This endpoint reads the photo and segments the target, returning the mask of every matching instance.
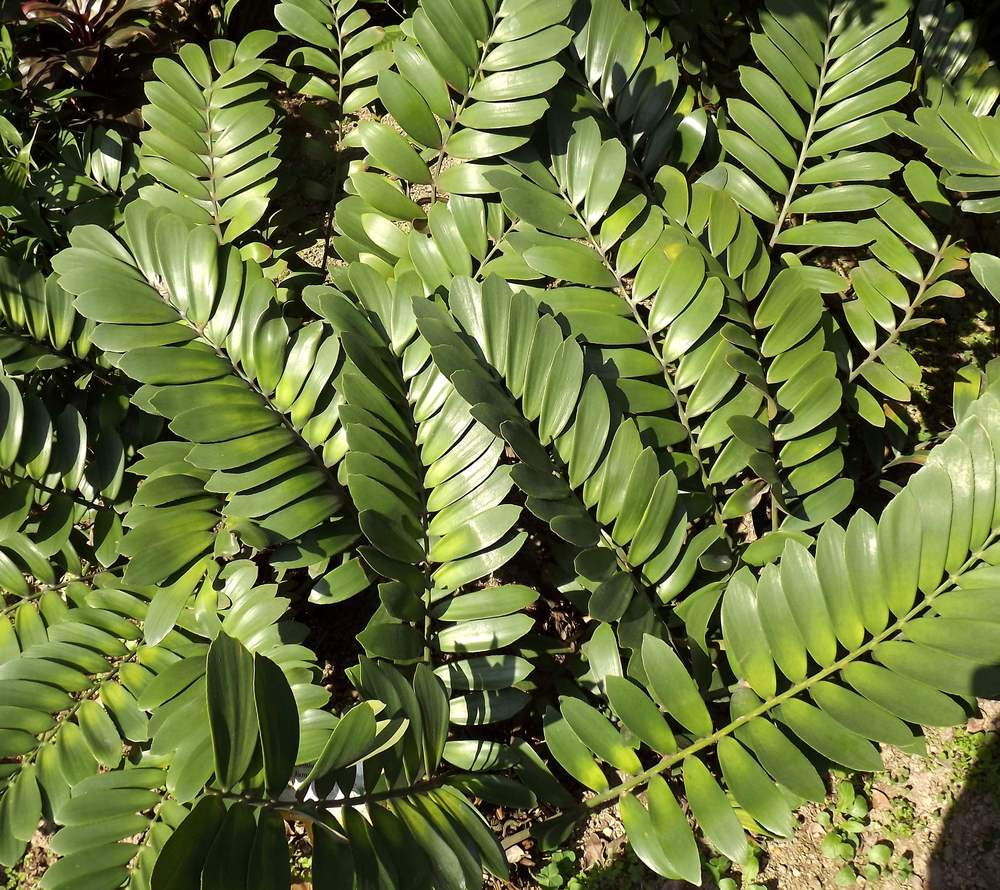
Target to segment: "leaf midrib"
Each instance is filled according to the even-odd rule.
[[[953,587],[964,573],[980,560],[988,547],[1000,537],[1000,529],[994,528],[986,540],[957,570],[953,572],[931,593],[927,595],[905,615],[864,644],[833,663],[764,702],[751,711],[735,719],[709,736],[698,740],[682,750],[662,758],[658,763],[607,791],[596,794],[581,805],[583,809],[595,809],[611,804],[626,793],[699,751],[712,746],[755,718],[766,714],[786,701],[796,697],[827,677],[837,673],[894,635],[903,631],[908,623],[930,608],[936,598]]]
[[[664,382],[673,399],[679,420],[685,431],[689,451],[697,464],[703,488],[711,500],[715,524],[723,529],[723,540],[729,541],[719,502],[714,493],[714,487],[711,482],[682,399],[680,390],[669,365],[664,359],[661,349],[657,347],[653,334],[630,296],[628,286],[619,274],[600,241],[593,234],[589,226],[560,183],[560,195],[578,223],[584,228],[589,244],[598,254],[606,268],[615,279],[617,291],[628,307],[633,319],[642,332],[652,353],[660,367]]]
[[[823,97],[830,57],[830,53],[836,5],[832,3],[828,15],[827,32],[823,47],[823,57],[819,72],[819,82],[816,89],[813,106],[790,183],[777,219],[774,225],[768,245],[770,249],[774,248],[788,214],[791,203],[798,186],[799,179],[803,171],[807,155],[811,145],[813,134]]]
[[[224,348],[207,337],[205,333],[205,326],[201,326],[187,317],[186,313],[159,288],[151,286],[158,298],[176,312],[181,320],[197,334],[198,340],[208,345],[219,359],[225,363],[232,374],[242,381],[247,388],[260,399],[269,410],[275,413],[284,427],[294,438],[297,445],[308,452],[312,464],[322,471],[327,481],[327,486],[338,496],[343,497],[343,490],[337,479],[336,472],[325,464],[321,457],[295,426],[285,412],[278,408],[258,384],[235,363]]]

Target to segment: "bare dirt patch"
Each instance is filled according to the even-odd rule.
[[[888,747],[882,751],[886,769],[858,785],[871,810],[861,821],[865,827],[858,837],[858,854],[852,862],[859,867],[868,862],[868,852],[877,844],[887,845],[893,854],[889,866],[876,881],[859,878],[856,885],[874,888],[906,887],[915,890],[995,890],[1000,884],[1000,703],[982,701],[982,716],[970,720],[964,728],[927,731],[927,756],[904,754]],[[822,814],[830,810],[832,799],[823,805],[808,806],[801,813],[801,829],[794,839],[785,842],[771,841],[766,847],[766,863],[758,881],[775,890],[818,890],[851,884],[838,883],[837,877],[846,862],[824,856],[823,841],[827,834]]]

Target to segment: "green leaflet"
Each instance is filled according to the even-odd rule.
[[[237,783],[248,767],[257,742],[256,717],[253,689],[253,660],[251,654],[225,633],[221,633],[209,649],[207,660],[207,701],[215,761],[216,774],[226,791]]]

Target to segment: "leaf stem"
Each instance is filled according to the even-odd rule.
[[[72,705],[63,711],[54,725],[49,729],[39,735],[37,745],[21,758],[20,765],[25,766],[34,762],[42,748],[48,743],[53,740],[62,727],[76,714],[84,702],[95,699],[99,692],[102,683],[118,674],[122,665],[135,661],[138,657],[138,650],[134,650],[110,664],[108,670],[88,676],[91,681],[91,685],[80,693],[79,697],[73,701]]]
[[[89,510],[98,510],[107,508],[107,504],[89,500],[78,493],[51,487],[26,475],[19,475],[6,468],[0,468],[0,477],[15,482],[25,481],[39,491],[55,496],[64,496]]]
[[[905,327],[913,317],[916,311],[926,301],[925,294],[927,289],[936,279],[936,271],[951,241],[951,235],[944,238],[940,249],[933,254],[933,260],[926,274],[919,283],[917,291],[907,307],[901,320],[893,329],[885,340],[876,347],[868,350],[868,355],[849,373],[848,382],[853,382],[862,372],[865,367],[877,360],[888,347],[897,342]]]
[[[220,204],[217,198],[215,143],[213,127],[213,108],[210,95],[211,87],[204,91],[207,106],[206,117],[206,131],[205,135],[207,151],[208,173],[208,186],[212,208],[212,222],[219,244],[224,243],[222,228],[219,218],[220,214]]]
[[[560,183],[560,194],[573,216],[587,232],[587,238],[592,248],[598,253],[607,269],[615,278],[617,291],[628,307],[637,325],[643,333],[650,350],[660,366],[664,382],[673,400],[679,420],[685,431],[689,450],[698,467],[703,489],[711,500],[714,522],[724,531],[724,540],[729,541],[720,506],[713,493],[713,487],[700,452],[680,391],[670,367],[656,343],[653,335],[631,297],[628,286],[619,274],[603,246],[590,230],[578,209]]]
[[[773,249],[780,234],[783,225],[788,215],[791,202],[797,189],[811,143],[817,118],[820,110],[830,60],[829,56],[833,34],[833,20],[836,4],[831,4],[825,41],[823,47],[823,57],[819,72],[819,79],[812,108],[800,150],[782,206],[772,231],[768,246]]]
[[[463,94],[457,108],[453,109],[453,113],[446,133],[443,137],[436,159],[433,163],[434,168],[432,175],[430,204],[433,204],[438,198],[438,180],[442,172],[448,143],[458,127],[458,119],[471,98],[471,93],[483,72],[483,66],[492,42],[493,30],[483,43],[478,64],[470,79],[468,88]],[[496,27],[495,17],[492,26]]]
[[[337,798],[327,798],[315,801],[287,803],[282,801],[223,791],[215,789],[206,789],[207,793],[228,801],[238,802],[291,814],[308,821],[319,821],[328,811],[350,807],[364,806],[380,801],[406,797],[446,785],[454,776],[447,774],[440,774],[405,787]]]
[[[73,583],[89,581],[101,574],[112,574],[118,571],[122,571],[121,567],[102,569],[83,575],[74,575],[52,585],[41,584],[27,596],[18,598],[12,603],[3,607],[0,614],[6,614],[15,610],[23,603],[36,601],[48,591],[59,591]]]
[[[761,704],[756,708],[732,721],[712,734],[696,741],[686,748],[663,758],[651,767],[627,779],[615,787],[591,797],[580,806],[582,810],[591,810],[612,803],[633,788],[646,783],[650,778],[671,768],[689,756],[713,745],[753,719],[767,713],[784,702],[797,696],[820,681],[838,672],[895,634],[903,630],[908,623],[929,608],[937,596],[953,587],[962,574],[978,561],[987,548],[1000,536],[1000,529],[995,529],[979,549],[970,555],[963,565],[949,575],[936,589],[926,596],[906,614],[867,642],[837,661]]]
[[[340,19],[334,15],[334,24],[336,29],[337,49],[337,115],[338,113],[334,148],[335,154],[334,174],[328,216],[325,229],[323,250],[320,266],[325,281],[326,271],[334,225],[335,212],[340,191],[343,166],[343,150],[342,143],[344,135],[343,121],[344,89],[343,79],[344,75],[343,60],[343,37]]]

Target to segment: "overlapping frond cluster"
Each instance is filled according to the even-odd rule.
[[[458,278],[451,293],[450,308],[467,335],[473,338],[500,380],[485,372],[473,349],[460,338],[445,313],[427,301],[416,305],[418,324],[436,364],[470,405],[475,417],[505,439],[520,460],[510,475],[526,496],[526,507],[549,524],[554,533],[579,549],[575,564],[579,573],[594,588],[587,611],[599,620],[616,621],[626,616],[629,627],[658,626],[647,592],[653,588],[663,602],[670,601],[683,591],[694,572],[698,556],[692,548],[682,557],[687,527],[687,511],[679,501],[677,476],[671,469],[661,473],[653,448],[643,447],[635,421],[622,418],[613,427],[610,402],[599,377],[585,373],[582,349],[573,337],[564,338],[550,316],[540,314],[527,294],[513,293],[501,280],[489,278],[481,290]],[[528,344],[528,349],[511,348],[517,342]],[[558,460],[558,472],[553,474],[553,456]],[[551,442],[555,456],[545,449]]]
[[[73,309],[72,296],[61,287],[56,276],[45,277],[35,266],[3,258],[0,268],[0,307],[4,328],[0,345],[3,365],[9,374],[19,375],[37,371],[46,371],[72,364],[74,359],[87,359],[93,350],[91,335],[93,327]]]
[[[922,98],[931,107],[958,102],[965,105],[977,115],[989,114],[1000,96],[1000,72],[984,43],[980,25],[975,19],[966,18],[962,3],[939,0],[922,0],[915,7],[913,37],[921,56]]]
[[[285,669],[259,649],[252,652],[223,628],[190,675],[196,676],[185,695],[210,709],[211,740],[200,761],[215,776],[220,790],[201,797],[164,845],[151,876],[151,887],[182,887],[229,882],[249,874],[260,887],[286,887],[291,879],[285,820],[309,822],[312,836],[312,881],[315,887],[332,888],[363,882],[371,885],[466,886],[481,884],[483,868],[505,877],[508,865],[487,826],[457,785],[428,778],[439,762],[447,733],[447,709],[443,687],[424,664],[418,667],[411,683],[392,667],[365,661],[361,664],[359,685],[370,697],[336,718],[328,712],[312,712],[323,721],[313,728],[306,712],[300,736],[294,692]],[[324,793],[305,802],[276,798],[295,770],[303,783]],[[132,808],[149,807],[152,797],[132,802]],[[81,801],[94,800],[99,792],[89,788]],[[227,709],[223,704],[236,698],[240,706]]]
[[[21,263],[26,261],[43,265],[63,246],[67,234],[75,225],[89,223],[111,225],[120,219],[120,205],[133,195],[138,175],[138,147],[112,127],[96,124],[87,127],[81,132],[59,131],[48,155],[36,151],[31,132],[19,133],[16,125],[4,117],[3,138],[6,145],[12,137],[21,149],[16,158],[5,161],[0,193],[0,217],[4,222],[0,238],[5,260]]]
[[[196,566],[168,588],[129,588],[109,573],[67,584],[65,600],[50,589],[34,603],[23,603],[3,618],[4,660],[0,668],[6,687],[3,722],[4,756],[20,755],[18,762],[5,768],[0,824],[5,865],[16,861],[41,812],[64,827],[52,848],[62,858],[45,876],[46,887],[75,886],[83,879],[91,886],[114,888],[127,878],[130,886],[148,886],[157,855],[213,772],[211,731],[206,719],[206,654],[215,635],[244,646],[268,663],[270,684],[284,683],[293,726],[324,703],[329,693],[312,683],[315,668],[311,651],[293,641],[301,629],[280,620],[288,601],[275,596],[275,586],[258,584],[256,568],[248,562],[233,562],[222,571]],[[303,757],[324,744],[328,731],[317,730],[303,746]]]
[[[160,425],[129,406],[126,393],[90,337],[94,326],[74,310],[71,296],[52,274],[46,279],[32,266],[5,261],[2,267],[3,367],[0,380],[3,420],[0,450],[0,476],[8,493],[3,510],[5,521],[4,546],[15,558],[6,562],[8,573],[4,588],[18,597],[29,595],[29,583],[21,575],[22,570],[45,584],[54,584],[62,571],[81,572],[86,562],[109,567],[119,555],[123,527],[115,507],[132,495],[124,470],[136,449],[156,436]]]
[[[281,0],[271,30],[186,47],[154,64],[139,147],[115,131],[95,130],[73,159],[97,200],[56,251],[22,238],[0,261],[0,860],[16,862],[42,816],[58,826],[45,888],[289,887],[290,839],[311,844],[313,887],[469,890],[509,867],[478,802],[552,814],[531,829],[541,846],[560,842],[580,817],[616,803],[635,853],[661,877],[701,881],[700,839],[737,863],[749,856],[747,834],[789,836],[798,804],[825,795],[824,764],[879,769],[879,742],[919,751],[924,726],[962,722],[972,697],[1000,692],[996,565],[1000,558],[1000,395],[997,366],[964,370],[955,387],[954,428],[918,446],[906,406],[926,383],[909,338],[938,303],[979,287],[1000,300],[1000,259],[965,247],[960,212],[994,213],[999,190],[994,71],[957,4],[767,0],[752,19],[737,75],[704,83],[670,40],[683,21],[609,0],[419,0],[400,11],[355,0]],[[315,211],[330,228],[310,282],[286,272],[297,221]],[[300,169],[279,145],[281,114],[299,114],[309,133]],[[927,160],[900,161],[907,139],[924,147]],[[324,182],[295,185],[326,159]]]
[[[601,108],[627,151],[633,174],[650,181],[665,161],[687,169],[695,162],[703,146],[709,121],[705,109],[694,109],[694,90],[681,86],[679,63],[663,38],[650,35],[643,15],[612,0],[594,0],[590,3],[575,4],[570,21],[574,31],[572,45],[574,52],[577,78],[594,103]]]
[[[768,832],[787,836],[792,829],[791,801],[823,798],[825,784],[799,745],[851,770],[881,769],[878,741],[913,750],[922,744],[912,725],[946,725],[964,719],[963,697],[994,694],[998,679],[995,658],[993,563],[1000,526],[995,485],[1000,403],[993,389],[974,404],[956,430],[876,520],[860,510],[845,529],[833,521],[823,526],[813,552],[793,541],[757,577],[745,567],[734,574],[723,596],[721,618],[728,665],[735,679],[728,718],[712,719],[693,680],[673,649],[648,635],[641,644],[642,681],[634,670],[605,678],[606,701],[625,735],[595,709],[575,698],[563,698],[559,715],[552,712],[545,731],[551,754],[577,779],[598,793],[587,801],[588,808],[621,799],[623,819],[632,844],[645,863],[664,876],[697,882],[701,871],[693,834],[663,775],[679,768],[690,812],[713,846],[738,863],[749,853],[737,811]],[[704,764],[705,753],[715,748],[728,796]],[[648,767],[635,755],[640,743],[660,756]],[[612,785],[601,764],[620,770],[624,779]],[[646,807],[634,796],[645,785]]]

